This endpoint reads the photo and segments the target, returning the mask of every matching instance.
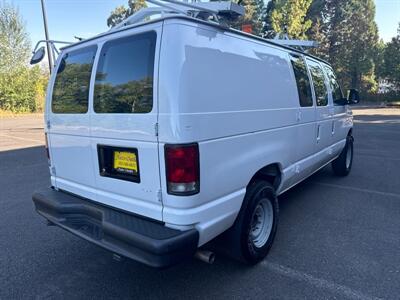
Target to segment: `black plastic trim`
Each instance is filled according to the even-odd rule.
[[[143,218],[89,201],[67,193],[48,188],[47,189],[35,192],[32,197],[37,212],[52,223],[80,237],[112,252],[137,261],[152,267],[161,268],[169,267],[193,256],[197,249],[199,234],[196,229],[181,231],[165,227],[162,223]]]

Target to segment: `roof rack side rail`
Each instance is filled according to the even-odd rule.
[[[318,47],[319,43],[315,41],[305,40],[292,40],[272,39],[268,39],[268,41],[270,41],[276,44],[288,46],[301,47]]]
[[[267,40],[276,44],[285,46],[290,47],[295,47],[300,48],[300,50],[305,52],[305,48],[314,48],[319,46],[319,43],[315,41],[308,40],[304,40],[290,39],[286,31],[287,30],[285,27],[285,32],[283,33],[279,33],[276,35],[274,39],[267,39]]]

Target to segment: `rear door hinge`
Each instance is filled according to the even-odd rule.
[[[159,122],[155,123],[154,130],[155,128],[155,136],[157,136],[158,138],[159,132],[159,123],[157,123]]]
[[[51,128],[51,124],[49,120],[48,119],[46,123],[47,129],[50,129]]]

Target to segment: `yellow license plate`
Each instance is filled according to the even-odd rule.
[[[136,154],[132,152],[118,151],[114,151],[114,165],[113,163],[114,169],[115,169],[119,171],[131,173],[133,172],[137,173],[138,169],[137,164],[137,158]]]

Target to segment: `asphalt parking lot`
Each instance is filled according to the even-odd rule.
[[[110,253],[76,237],[56,227],[47,227],[43,219],[35,213],[30,196],[34,190],[49,185],[49,175],[43,145],[43,121],[40,116],[5,119],[0,119],[0,299],[31,298],[80,298],[84,299],[117,298],[193,299],[197,298],[328,299],[398,299],[400,293],[400,109],[355,109],[355,157],[351,174],[345,178],[334,177],[329,165],[301,184],[280,197],[280,222],[275,242],[269,255],[261,264],[250,268],[218,255],[215,263],[211,266],[196,260],[189,261],[161,272],[128,260],[114,261]]]

